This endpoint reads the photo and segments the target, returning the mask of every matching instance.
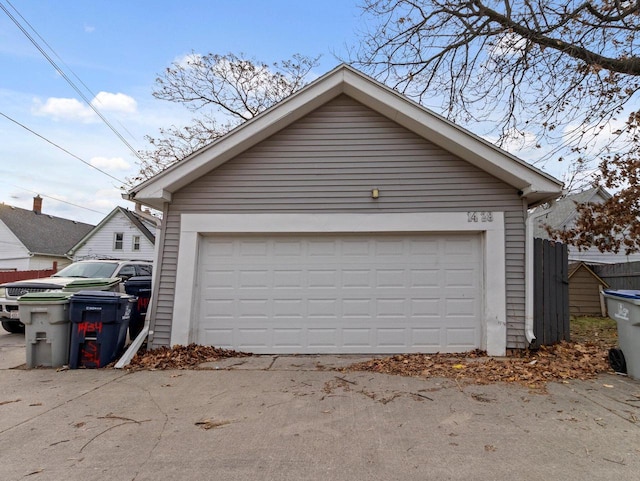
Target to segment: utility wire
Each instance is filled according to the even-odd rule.
[[[20,23],[9,11],[4,4],[0,3],[0,7],[13,22],[31,42],[49,62],[55,69],[67,82],[110,129],[129,149],[137,158],[141,159],[139,154],[119,132],[115,128],[106,118],[91,102],[77,86],[56,63],[38,43]]]
[[[105,171],[93,165],[76,155],[50,140],[9,116],[0,111],[0,116],[4,117],[10,121],[21,127],[57,148],[78,160],[90,167],[98,171],[123,185],[126,183],[122,180],[117,178]]]
[[[20,18],[35,34],[67,69],[93,97],[95,101],[101,103],[97,96],[82,80],[61,57],[53,48],[38,32],[30,23],[16,8],[9,0],[4,0],[16,13]],[[127,132],[132,139],[136,140],[136,138],[121,122],[117,121],[120,126]]]
[[[83,209],[99,214],[106,215],[106,213],[89,208],[88,207],[79,205],[66,201],[44,194],[22,187],[9,183],[5,185],[10,185],[16,188],[39,195],[42,197],[50,199],[59,202]]]

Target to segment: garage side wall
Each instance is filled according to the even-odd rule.
[[[507,348],[525,348],[524,326],[525,306],[525,213],[522,201],[515,189],[402,127],[343,94],[302,119],[175,193],[166,213],[158,297],[155,307],[154,348],[170,344],[181,213],[383,213],[501,211],[505,214],[507,305]],[[379,189],[380,197],[375,201],[370,194],[373,188]]]

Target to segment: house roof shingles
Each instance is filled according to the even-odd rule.
[[[538,207],[533,214],[536,218],[534,226],[534,237],[548,238],[549,236],[546,230],[546,225],[554,229],[561,229],[567,227],[576,214],[576,205],[589,202],[597,201],[596,195],[600,194],[601,200],[609,195],[606,191],[603,191],[600,187],[596,187],[567,196],[557,201],[548,207]]]
[[[0,204],[0,219],[31,253],[44,254],[55,256],[65,256],[67,252],[95,226],[75,221],[19,208],[4,204]]]
[[[142,221],[140,217],[136,213],[121,207],[117,207],[121,212],[130,219],[130,220],[140,231],[152,244],[155,244],[155,236],[147,227]]]

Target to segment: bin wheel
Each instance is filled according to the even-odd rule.
[[[623,353],[621,349],[613,348],[609,350],[608,357],[611,368],[615,371],[621,373],[627,373],[627,368],[625,358]]]
[[[2,326],[7,332],[12,333],[23,333],[25,332],[25,328],[24,324],[19,321],[15,320],[3,320],[2,322]]]

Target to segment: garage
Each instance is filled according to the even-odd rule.
[[[340,352],[383,353],[408,352],[460,352],[480,347],[482,267],[479,235],[404,235],[380,234],[207,236],[200,243],[199,292],[200,308],[196,342],[257,353],[336,353]]]
[[[347,353],[464,352],[478,348],[501,357],[507,349],[527,347],[533,339],[532,267],[527,210],[557,197],[563,188],[561,182],[344,64],[247,123],[131,190],[126,197],[163,212],[163,223],[157,249],[157,275],[150,307],[149,346],[158,347],[197,343],[257,353]]]

